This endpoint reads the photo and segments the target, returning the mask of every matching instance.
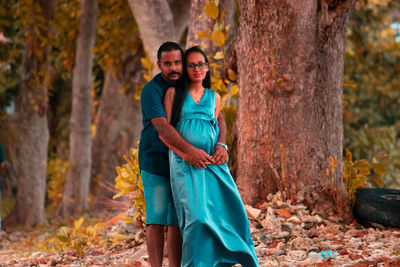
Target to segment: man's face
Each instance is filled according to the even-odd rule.
[[[157,63],[158,66],[161,72],[163,77],[167,82],[171,83],[175,83],[180,77],[182,73],[182,59],[180,50],[175,50],[171,51],[165,51],[161,53],[161,55],[160,59]]]

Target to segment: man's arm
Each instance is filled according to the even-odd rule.
[[[167,119],[162,117],[161,117],[151,119],[152,124],[156,129],[162,139],[172,146],[183,152],[186,156],[185,160],[194,165],[200,168],[205,168],[206,164],[210,164],[213,160],[211,156],[204,151],[193,146],[183,139],[180,135],[172,125],[168,123]]]

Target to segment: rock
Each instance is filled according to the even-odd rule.
[[[385,246],[384,242],[373,242],[369,244],[368,243],[368,248],[374,249],[378,249],[384,247],[385,247]]]
[[[283,232],[280,232],[274,235],[273,233],[272,237],[276,239],[285,238],[289,237],[290,233],[285,231],[281,231]]]
[[[265,254],[268,255],[273,255],[277,256],[285,254],[285,245],[282,243],[278,243],[278,245],[274,248],[265,248]]]
[[[300,217],[294,216],[292,216],[286,221],[295,223],[298,224],[302,223],[301,222],[299,218]]]
[[[309,248],[313,246],[314,244],[314,243],[311,239],[302,237],[298,237],[288,242],[289,247],[294,250],[302,250],[309,251]]]
[[[306,223],[320,223],[324,220],[318,215],[312,216],[308,215],[304,215],[302,218],[302,221]]]
[[[261,210],[254,208],[253,207],[249,205],[245,205],[245,209],[247,214],[249,218],[253,219],[257,219],[259,216],[261,212]]]
[[[323,258],[321,254],[321,253],[314,252],[310,252],[307,257],[311,259],[313,263],[315,263],[319,262],[323,260]]]
[[[141,231],[137,231],[135,235],[135,242],[139,243],[143,243],[144,241],[145,236],[143,232]]]
[[[348,242],[351,247],[355,248],[359,248],[363,246],[364,244],[365,243],[361,240],[357,238],[352,237]]]
[[[275,215],[273,209],[270,207],[268,207],[267,212],[267,214],[265,218],[261,223],[263,227],[264,228],[269,231],[273,231],[275,230],[277,232],[281,230],[281,225],[282,225],[280,221]]]
[[[287,256],[293,260],[297,261],[301,261],[305,259],[307,256],[307,252],[302,250],[291,250],[293,251],[289,251],[287,255],[289,255]]]

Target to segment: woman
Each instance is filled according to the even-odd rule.
[[[259,266],[250,233],[248,219],[237,188],[229,172],[227,164],[215,165],[208,164],[206,168],[200,169],[185,161],[185,154],[166,143],[169,148],[171,186],[180,227],[183,239],[182,256],[182,266],[208,267],[215,266],[230,266],[239,263],[246,267]],[[219,131],[216,119],[220,108],[220,96],[215,92],[209,89],[211,85],[207,58],[202,50],[197,47],[192,47],[185,52],[183,59],[183,73],[175,88],[169,88],[164,99],[164,104],[168,121],[173,125],[186,141],[197,147],[202,149],[211,155],[218,138]]]

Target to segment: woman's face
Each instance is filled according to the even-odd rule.
[[[187,56],[186,61],[186,66],[189,79],[194,82],[197,81],[203,81],[209,69],[204,57],[201,53],[197,52],[192,52]]]

